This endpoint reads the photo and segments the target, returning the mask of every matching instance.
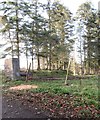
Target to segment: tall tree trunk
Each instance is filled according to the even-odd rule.
[[[65,85],[68,85],[68,76],[70,64],[71,60],[69,58],[68,66],[66,71],[67,73],[66,74]]]
[[[32,54],[32,77],[33,75],[34,65],[33,56],[33,52]]]
[[[80,54],[81,64],[81,77],[83,73],[83,69],[82,66],[83,68],[82,61],[82,44],[80,39],[80,52],[81,50]]]
[[[11,47],[12,59],[14,57],[13,46],[13,42],[12,42],[10,30],[8,31],[9,33],[9,40],[10,38]]]
[[[46,68],[48,71],[49,64],[48,60],[48,56],[47,54],[46,60],[47,64],[47,68]]]
[[[49,59],[49,70],[51,70],[52,65],[52,61],[51,58],[52,60],[51,55],[51,42],[50,44],[50,48]]]
[[[19,50],[19,27],[18,14],[18,9],[16,9],[16,33],[17,45],[17,53],[18,59],[19,61],[19,55],[20,57]],[[18,8],[18,1],[16,0],[16,8]]]
[[[84,71],[83,69],[84,73],[82,74],[86,74],[86,56],[85,43],[85,39],[84,41],[84,47],[83,45],[84,49],[84,69],[83,67]]]
[[[28,57],[27,50],[27,46],[26,49],[26,61],[27,71],[28,69]]]
[[[40,70],[40,60],[39,51],[39,47],[37,50],[37,59],[38,65],[37,70]]]
[[[88,46],[88,54],[87,52],[88,56],[88,74],[90,74],[91,61],[91,58],[90,51],[91,53],[90,49],[91,51],[90,47],[90,43],[91,41],[89,39]]]
[[[38,62],[38,66],[37,70],[40,70],[40,58],[38,53],[37,58]]]
[[[51,18],[50,11],[51,7],[50,9],[51,1],[52,0],[48,0],[48,5],[49,15],[48,13],[49,17],[49,30],[53,29],[51,27]],[[51,70],[51,65],[52,67],[51,63],[52,65],[51,60],[51,48],[52,48],[51,44],[52,46],[51,41],[50,39],[49,48],[49,70]]]
[[[32,55],[31,55],[32,57],[31,60],[32,60],[32,72],[34,68],[34,61],[33,61],[33,45],[32,45]],[[32,43],[33,44],[33,43]]]
[[[58,59],[57,62],[57,71],[59,67],[58,63],[59,65]]]
[[[28,57],[26,57],[27,64],[26,62],[27,66],[27,71],[28,69]]]
[[[20,76],[20,56],[19,43],[19,26],[18,13],[18,0],[16,0],[16,9],[17,7],[16,12],[16,34],[17,46],[17,51],[18,61],[18,65],[17,63],[18,67],[17,65],[18,71],[17,75]]]

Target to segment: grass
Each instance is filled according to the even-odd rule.
[[[83,101],[87,104],[94,105],[97,107],[98,107],[98,100],[99,102],[98,97],[100,96],[100,92],[98,92],[98,79],[95,77],[92,78],[92,77],[88,79],[83,79],[82,81],[82,85],[80,85],[80,80],[68,80],[69,86],[65,86],[64,84],[64,80],[43,81],[38,81],[34,80],[26,82],[21,80],[15,81],[10,81],[5,84],[5,85],[9,87],[9,86],[13,86],[17,85],[15,86],[22,84],[34,84],[38,86],[38,88],[34,89],[30,89],[29,91],[33,93],[45,93],[61,95],[68,94],[68,95],[72,95],[80,97],[82,97]],[[76,102],[75,104],[80,104]],[[79,103],[82,104],[84,103]]]
[[[41,81],[41,79],[39,80],[30,80],[26,82],[27,81],[19,80],[16,81],[14,80],[6,82],[2,82],[5,84],[5,87],[17,86],[18,85],[25,84],[32,85],[36,85],[39,87],[35,89],[34,89],[18,91],[3,91],[6,93],[10,93],[16,96],[17,95],[23,95],[23,98],[24,96],[26,101],[26,99],[34,101],[36,100],[39,104],[40,106],[44,107],[45,110],[46,108],[46,107],[51,110],[55,111],[55,115],[61,112],[64,114],[69,114],[64,111],[65,109],[72,112],[72,109],[74,110],[76,116],[78,113],[78,116],[91,116],[92,113],[94,117],[95,116],[98,116],[96,109],[98,112],[100,108],[99,99],[100,95],[99,88],[99,82],[97,77],[95,76],[91,76],[91,78],[81,80],[82,84],[80,86],[80,81],[79,79],[73,80],[68,80],[69,86],[64,85],[64,78],[63,80],[59,78],[59,80],[52,80],[46,81],[45,77],[43,78],[45,79]],[[35,74],[38,76],[50,76],[54,74],[54,73],[49,72],[48,73],[47,75],[46,74],[45,72],[36,72]],[[59,73],[55,73],[57,78],[60,73]],[[66,73],[61,73],[59,76],[64,76],[62,75]],[[62,105],[64,105],[63,113],[62,111]],[[74,108],[70,109],[71,106]]]
[[[63,79],[66,75],[66,71],[62,70],[64,71],[60,70],[55,70],[51,71],[47,70],[41,70],[39,71],[34,71],[33,73],[34,77],[38,77],[36,76],[41,77],[56,77],[60,78],[63,77]]]

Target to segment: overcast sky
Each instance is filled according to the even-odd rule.
[[[91,1],[93,5],[94,5],[97,10],[98,8],[98,3],[100,0],[61,0],[64,5],[68,7],[71,11],[71,12],[75,13],[80,5],[85,2],[87,1]]]
[[[57,0],[62,2],[61,3],[65,4],[63,5],[67,7],[72,11],[70,12],[75,13],[80,5],[85,2],[88,1],[92,2],[92,4],[96,7],[94,8],[98,9],[98,3],[100,0]],[[44,3],[48,0],[39,0]],[[57,1],[55,0],[50,0],[53,1]]]

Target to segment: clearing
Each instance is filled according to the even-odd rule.
[[[27,82],[22,80],[16,81],[10,81],[6,82],[3,90],[4,95],[5,95],[18,100],[23,101],[23,103],[28,105],[32,110],[32,106],[37,105],[37,108],[41,109],[41,110],[46,112],[49,113],[48,117],[63,118],[69,118],[69,117],[73,118],[77,117],[84,118],[99,118],[100,112],[99,107],[100,109],[99,99],[98,84],[98,80],[96,77],[92,77],[90,78],[81,80],[81,84],[82,83],[80,86],[80,80],[73,80],[68,80],[69,86],[64,85],[64,80],[59,80],[41,81],[33,80],[27,81]],[[27,89],[19,90],[9,90],[9,88],[12,89],[11,88],[16,86],[16,87],[20,86],[24,85],[24,87],[28,85],[34,85],[37,87],[35,88]]]

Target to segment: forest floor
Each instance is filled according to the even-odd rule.
[[[98,80],[96,77],[92,77],[88,79],[68,80],[69,85],[68,86],[64,85],[64,80],[55,80],[45,81],[47,80],[42,81],[32,80],[27,81],[27,82],[22,80],[14,81],[6,81],[3,86],[3,91],[4,101],[7,105],[7,100],[8,102],[8,106],[12,106],[14,105],[15,107],[20,106],[18,110],[14,110],[15,112],[13,115],[13,111],[11,116],[16,118],[16,113],[18,118],[18,115],[20,118],[22,117],[31,118],[33,114],[33,118],[38,118],[36,117],[43,118],[73,118],[71,119],[79,118],[83,118],[96,120],[100,118],[100,112],[99,95],[100,97],[98,90]],[[31,85],[36,87],[37,88],[25,89],[10,89],[13,88],[21,88],[19,87],[25,88],[25,84],[27,86]],[[9,109],[2,113],[4,117],[7,115],[7,111],[9,113]],[[28,111],[29,113],[29,117],[27,114],[23,116],[23,114],[24,114]],[[23,113],[21,113],[20,112],[20,109],[22,109],[21,111],[26,111]],[[39,108],[39,110],[41,111],[37,112]],[[12,108],[13,107],[9,108],[12,109]],[[17,104],[18,102],[18,106]],[[9,114],[8,115],[9,118]]]
[[[42,111],[34,105],[33,107],[31,106],[30,108],[29,104],[28,106],[26,102],[24,104],[23,101],[11,96],[10,94],[10,96],[4,95],[2,98],[2,118],[48,118],[47,113],[43,111]]]

